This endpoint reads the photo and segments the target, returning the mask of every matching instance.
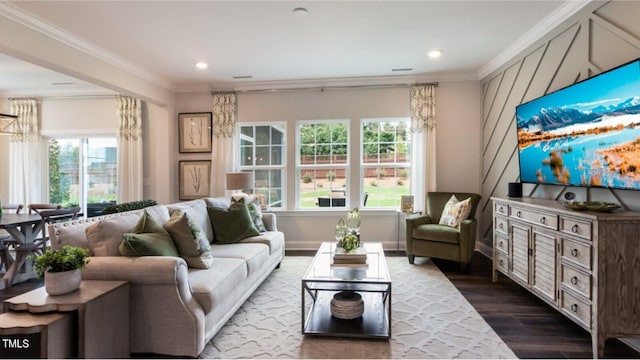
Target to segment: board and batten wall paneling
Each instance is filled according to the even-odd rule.
[[[517,151],[515,107],[520,104],[565,87],[640,57],[640,23],[636,21],[640,10],[640,2],[621,2],[593,2],[549,32],[538,41],[482,80],[482,192],[483,198],[480,208],[480,239],[479,250],[491,257],[493,221],[490,196],[506,196],[509,182],[519,181],[519,161]],[[551,199],[561,199],[564,193],[570,191],[576,193],[577,200],[594,200],[619,202],[631,210],[640,211],[640,191],[554,186],[550,185],[540,186],[524,184],[523,195]]]

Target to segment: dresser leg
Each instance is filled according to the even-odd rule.
[[[606,337],[603,335],[594,330],[592,330],[592,345],[593,359],[603,358],[604,356],[604,348]]]

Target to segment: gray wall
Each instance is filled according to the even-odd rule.
[[[636,20],[640,11],[640,2],[619,1],[592,3],[551,31],[540,40],[499,69],[482,80],[483,93],[482,152],[482,189],[483,197],[480,209],[480,250],[490,256],[492,224],[491,196],[507,196],[507,182],[519,181],[518,159],[516,148],[515,106],[574,83],[640,57],[640,23]],[[597,200],[621,203],[631,210],[640,211],[640,191],[598,189],[570,188],[549,185],[536,187],[525,183],[523,194],[550,199],[561,198],[565,191],[575,192],[578,200]]]

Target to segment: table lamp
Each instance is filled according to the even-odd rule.
[[[226,173],[226,189],[235,192],[243,192],[243,190],[250,191],[253,185],[253,173],[247,172],[239,172],[235,173]]]

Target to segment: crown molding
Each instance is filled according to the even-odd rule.
[[[559,8],[536,25],[512,44],[500,53],[488,63],[479,69],[477,75],[478,79],[483,79],[490,74],[515,57],[521,52],[543,37],[551,30],[592,2],[592,0],[571,0],[563,3]]]
[[[0,1],[0,15],[1,15],[31,29],[84,53],[150,82],[165,89],[172,89],[173,85],[168,81],[144,69],[95,45],[85,41],[57,27],[46,22],[40,18],[23,10],[15,5],[5,1]]]

